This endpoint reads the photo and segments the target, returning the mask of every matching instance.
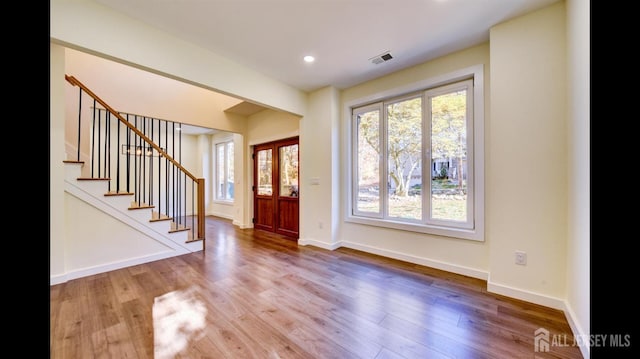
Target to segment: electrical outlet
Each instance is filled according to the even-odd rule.
[[[527,252],[520,251],[516,251],[515,254],[515,264],[520,265],[526,265],[527,258],[526,253]]]

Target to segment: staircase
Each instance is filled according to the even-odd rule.
[[[175,131],[176,123],[142,116],[123,114],[115,110],[83,84],[72,76],[65,75],[68,84],[79,88],[77,104],[77,138],[67,145],[75,150],[70,159],[64,161],[65,171],[65,189],[67,193],[125,224],[171,249],[172,256],[204,250],[205,237],[204,224],[204,179],[196,177],[180,164],[181,150],[181,138]]]

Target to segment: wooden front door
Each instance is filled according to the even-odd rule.
[[[299,184],[298,180],[299,168],[299,148],[298,137],[254,146],[253,156],[254,162],[254,228],[278,233],[295,239],[299,238]]]

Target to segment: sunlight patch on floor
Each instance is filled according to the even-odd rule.
[[[154,359],[172,358],[186,348],[190,341],[199,339],[204,333],[207,310],[203,302],[196,297],[197,291],[195,288],[189,288],[184,290],[174,291],[155,298],[152,311],[153,317],[154,339]]]

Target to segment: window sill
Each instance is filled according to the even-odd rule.
[[[474,229],[473,230],[445,227],[421,224],[417,224],[380,219],[352,216],[348,216],[344,219],[347,222],[392,229],[442,236],[484,242],[484,233],[478,233],[478,231]]]
[[[213,201],[213,203],[218,204],[225,205],[229,205],[229,206],[234,204],[234,201],[232,200],[217,200],[217,199]]]

